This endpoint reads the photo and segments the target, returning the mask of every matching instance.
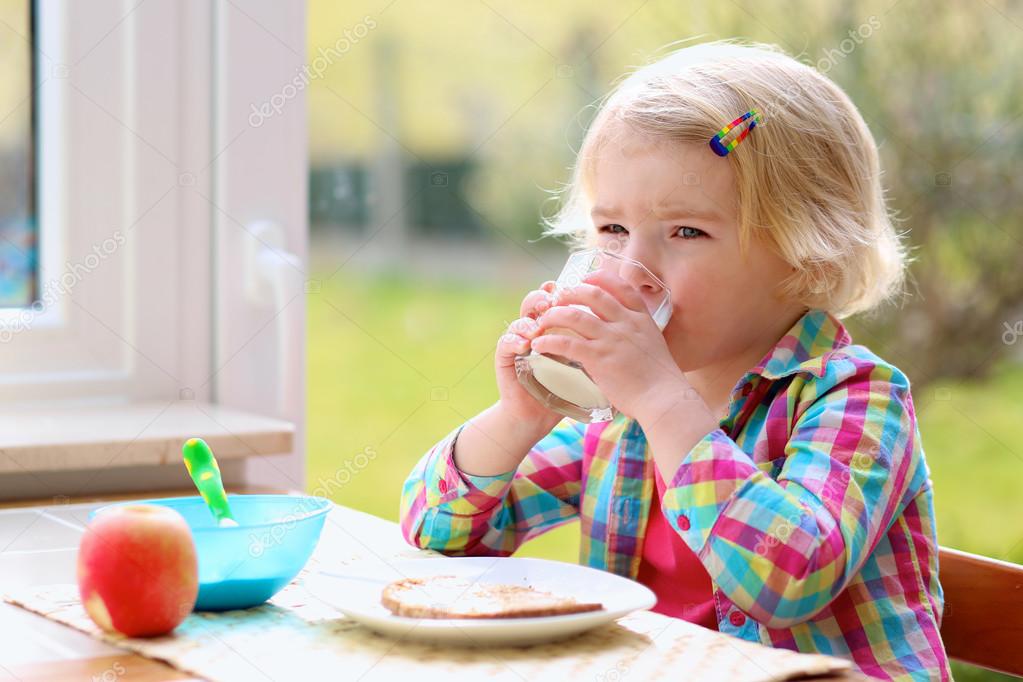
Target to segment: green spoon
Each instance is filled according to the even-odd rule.
[[[185,442],[182,449],[183,457],[188,472],[200,494],[220,527],[229,527],[239,525],[232,515],[223,484],[219,466],[210,448],[201,438],[191,438]]]

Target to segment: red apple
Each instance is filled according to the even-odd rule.
[[[193,609],[198,592],[198,566],[196,550],[190,530],[182,515],[167,507],[145,503],[112,507],[96,515],[89,524],[80,543],[77,568],[79,592],[85,610],[96,624],[105,631],[116,632],[132,637],[156,636],[168,633],[184,620]]]

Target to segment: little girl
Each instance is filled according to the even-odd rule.
[[[820,73],[770,47],[712,43],[684,48],[630,76],[605,100],[582,144],[565,204],[547,232],[571,237],[575,246],[601,246],[643,263],[672,291],[673,316],[662,334],[643,305],[657,282],[599,272],[553,298],[553,281],[524,297],[519,318],[497,344],[495,365],[500,398],[494,405],[448,434],[424,455],[403,486],[400,515],[407,541],[451,555],[510,555],[524,542],[575,518],[581,519],[581,563],[639,580],[657,593],[657,611],[763,644],[850,658],[863,673],[886,679],[949,679],[949,663],[938,631],[944,602],[938,578],[932,491],[906,374],[861,345],[855,345],[839,319],[875,307],[900,291],[906,255],[885,210],[876,145],[860,114],[843,91]],[[579,360],[619,413],[611,422],[586,424],[552,413],[526,393],[515,377],[514,357],[531,349]],[[578,335],[541,334],[552,327],[568,328]]]

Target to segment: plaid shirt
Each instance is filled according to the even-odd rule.
[[[664,515],[704,564],[713,582],[720,631],[771,646],[849,657],[866,674],[887,679],[950,679],[949,663],[938,631],[944,600],[939,582],[932,491],[906,375],[862,346],[854,344],[840,321],[822,310],[810,310],[733,389],[726,418],[688,452],[660,500]],[[654,463],[639,422],[620,414],[609,423],[585,424],[566,418],[533,447],[517,469],[498,476],[470,476],[453,466],[453,446],[462,424],[423,455],[403,486],[400,513],[402,533],[410,544],[452,555],[509,555],[524,542],[578,517],[581,523],[580,563],[636,579],[654,484]]]

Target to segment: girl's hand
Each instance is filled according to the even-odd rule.
[[[671,355],[663,335],[653,320],[637,290],[615,273],[601,270],[589,274],[582,284],[559,292],[554,306],[539,318],[539,329],[532,342],[534,351],[561,355],[579,362],[616,409],[646,426],[651,425],[682,396],[693,395],[689,383]],[[538,335],[553,327],[569,328],[583,338],[559,334]],[[587,306],[595,315],[568,305],[579,304]]]
[[[538,332],[537,317],[550,307],[555,285],[554,281],[547,281],[537,290],[529,292],[524,298],[520,306],[520,318],[511,323],[506,332],[499,340],[495,355],[495,373],[500,396],[498,406],[503,414],[527,428],[533,428],[545,435],[560,422],[564,416],[545,407],[526,391],[519,382],[515,372],[514,360],[516,355],[524,355],[530,353],[530,342]]]

